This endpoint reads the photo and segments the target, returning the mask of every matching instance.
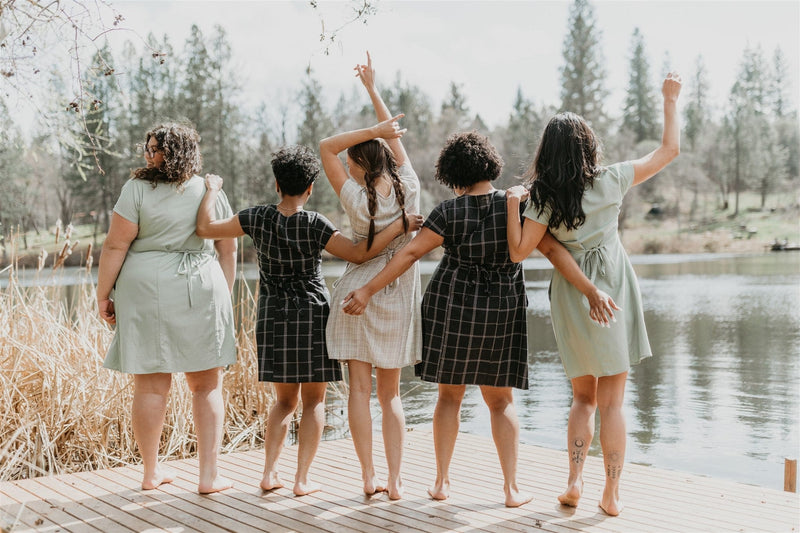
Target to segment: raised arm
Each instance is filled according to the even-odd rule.
[[[383,100],[375,85],[375,73],[369,52],[367,50],[367,65],[357,65],[355,68],[357,76],[365,87],[375,110],[378,121],[383,121],[392,117],[390,110]],[[406,151],[399,137],[394,139],[386,139],[395,157],[398,166],[402,166],[408,159]]]
[[[345,314],[358,315],[363,313],[372,295],[373,295],[396,279],[421,258],[436,247],[441,246],[444,241],[443,237],[428,228],[422,228],[410,243],[403,247],[375,277],[362,287],[348,294],[342,303]],[[340,302],[334,302],[335,306]]]
[[[512,262],[521,262],[537,247],[548,227],[532,220],[520,220],[520,205],[522,200],[529,196],[529,191],[520,185],[506,189],[507,206],[507,237],[509,245],[509,255]]]
[[[131,244],[138,234],[138,225],[128,220],[114,211],[108,233],[104,241],[99,261],[96,295],[100,318],[110,324],[116,324],[114,304],[109,295],[115,284],[129,248]]]
[[[222,187],[223,181],[221,177],[213,174],[207,174],[205,179],[206,191],[198,210],[196,222],[196,233],[200,238],[215,239],[236,238],[244,235],[245,233],[240,224],[237,213],[223,220],[216,220],[216,199]]]
[[[662,86],[664,122],[661,145],[657,149],[640,159],[633,161],[634,173],[633,185],[637,185],[645,181],[667,166],[680,153],[680,139],[679,120],[677,110],[677,102],[681,87],[681,78],[676,72],[670,72],[664,81]]]
[[[603,326],[609,326],[609,320],[615,320],[613,310],[620,309],[609,295],[597,288],[585,275],[567,249],[554,237],[547,230],[538,245],[537,248],[565,278],[569,282],[587,298],[590,306],[589,317]]]
[[[339,153],[355,145],[377,138],[383,138],[387,140],[401,137],[407,131],[399,127],[398,120],[405,115],[399,114],[370,127],[341,133],[324,139],[320,143],[320,155],[324,171],[337,196],[340,195],[341,188],[347,180],[348,176],[345,168],[338,156]]]
[[[353,263],[360,264],[375,257],[397,237],[404,233],[402,216],[398,218],[384,229],[376,233],[371,247],[367,250],[367,240],[363,239],[357,243],[354,243],[339,232],[335,232],[326,245],[325,250],[338,257]],[[416,214],[404,214],[408,222],[409,232],[417,231],[422,227],[423,219],[422,215]]]

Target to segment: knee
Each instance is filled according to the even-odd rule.
[[[573,405],[593,410],[598,408],[598,404],[596,395],[590,394],[574,392],[573,395]]]
[[[437,401],[437,405],[444,408],[453,409],[460,409],[465,391],[466,387],[464,386],[450,386],[446,387],[440,386]]]
[[[506,411],[509,407],[513,409],[513,399],[510,397],[501,396],[499,397],[485,397],[484,400],[490,412],[495,413],[501,413]]]
[[[293,413],[297,409],[299,402],[297,398],[276,398],[273,405],[273,411],[286,414],[289,413]]]
[[[187,385],[192,394],[205,393],[209,393],[217,390],[221,390],[222,386],[222,371],[220,367],[208,370],[199,372],[186,373],[186,377]]]
[[[385,409],[392,404],[395,400],[399,400],[399,387],[381,387],[379,386],[377,390],[377,397],[379,402],[383,409]]]

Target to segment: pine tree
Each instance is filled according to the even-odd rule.
[[[658,135],[658,124],[656,100],[651,84],[648,59],[647,59],[643,37],[638,28],[635,28],[631,40],[632,51],[629,66],[629,81],[623,113],[623,126],[634,133],[635,142],[638,143],[646,139],[656,139]]]
[[[309,69],[298,98],[301,108],[302,123],[298,126],[297,143],[306,146],[319,153],[319,141],[333,133],[332,121],[319,98],[319,94],[324,94],[321,85],[313,76]],[[308,203],[308,208],[319,211],[336,219],[334,215],[339,207],[338,199],[328,183],[317,183],[313,194]]]
[[[608,93],[604,86],[606,76],[600,45],[601,32],[597,26],[593,8],[587,0],[575,0],[570,9],[568,28],[563,45],[564,66],[561,71],[561,110],[574,112],[584,117],[598,133],[603,134],[607,128],[607,118],[603,109],[603,102]]]

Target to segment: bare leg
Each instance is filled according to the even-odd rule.
[[[171,383],[171,374],[165,373],[156,374],[134,374],[134,394],[132,410],[132,423],[134,436],[143,459],[144,471],[142,483],[142,489],[146,490],[153,489],[164,483],[169,483],[173,481],[174,475],[158,466],[158,453]]]
[[[598,378],[598,405],[601,419],[600,438],[606,474],[606,481],[601,501],[599,505],[610,516],[618,516],[623,508],[619,495],[619,483],[624,463],[626,447],[626,425],[622,409],[627,372],[616,375]]]
[[[513,402],[513,395],[511,387],[502,387],[480,386],[484,400],[490,411],[492,432],[504,478],[505,506],[510,507],[518,507],[532,500],[532,495],[527,493],[520,493],[516,479],[518,459],[519,435],[519,424]]]
[[[302,415],[299,428],[299,443],[295,484],[293,489],[294,495],[301,496],[321,490],[321,486],[316,483],[311,483],[308,478],[309,470],[317,451],[323,433],[325,417],[324,406],[327,383],[323,382],[301,384],[302,406]]]
[[[348,360],[349,385],[348,414],[349,425],[356,453],[361,464],[364,494],[369,495],[386,490],[385,484],[377,480],[372,455],[372,417],[370,409],[370,400],[372,389],[372,365],[363,361]]]
[[[576,507],[582,495],[584,482],[582,476],[584,464],[593,438],[595,426],[595,414],[597,407],[597,378],[589,375],[572,379],[573,400],[570,412],[567,432],[569,461],[569,473],[567,489],[558,498],[559,502],[564,505]]]
[[[265,435],[265,465],[262,480],[260,484],[261,489],[267,491],[285,486],[277,473],[277,462],[283,449],[291,420],[299,402],[300,384],[290,383],[272,383],[275,394],[275,401],[267,419],[267,425]]]
[[[192,406],[198,445],[199,471],[199,478],[198,491],[202,494],[208,494],[224,490],[233,486],[231,481],[219,475],[217,467],[217,462],[223,434],[224,406],[222,395],[223,376],[221,367],[202,371],[185,373],[187,383],[192,393]]]
[[[400,472],[401,471],[405,432],[405,421],[399,388],[401,369],[376,369],[377,394],[382,410],[382,431],[388,470],[387,491],[390,499],[395,500],[402,498],[404,490]]]
[[[449,496],[450,490],[449,469],[460,425],[460,411],[463,398],[466,389],[466,385],[456,385],[438,384],[438,398],[433,417],[433,433],[437,473],[434,485],[428,489],[429,496],[436,500],[446,500]]]

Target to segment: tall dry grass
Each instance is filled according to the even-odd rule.
[[[133,390],[132,377],[102,368],[102,362],[114,332],[98,317],[93,283],[88,273],[79,285],[22,287],[16,268],[11,266],[3,274],[8,276],[8,286],[0,291],[0,481],[139,463],[131,428],[130,411]],[[256,322],[256,296],[245,283],[239,283],[235,297],[237,318],[238,362],[226,372],[224,382],[226,417],[223,452],[262,447],[266,415],[272,402],[271,387],[258,382],[254,330]],[[184,458],[195,455],[196,443],[191,413],[191,398],[182,375],[175,375],[160,453],[165,458]],[[45,271],[39,275],[57,277],[62,271]]]

